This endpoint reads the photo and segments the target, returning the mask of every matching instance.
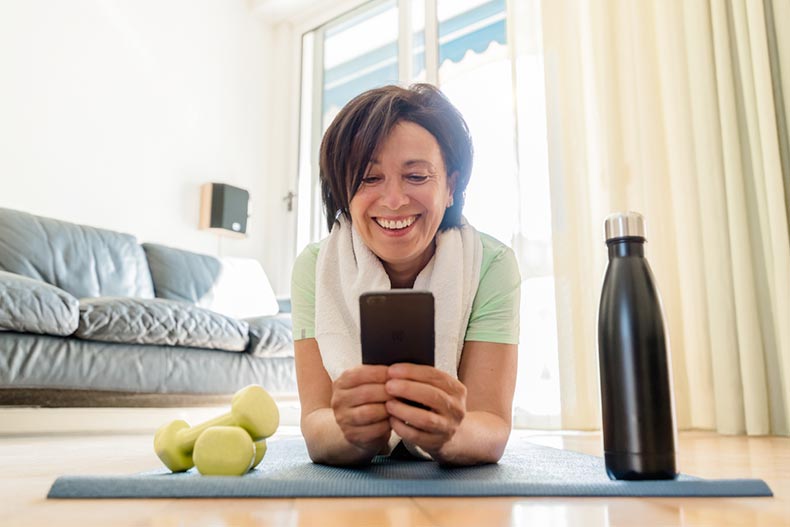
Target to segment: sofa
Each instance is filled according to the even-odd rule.
[[[296,392],[290,316],[287,300],[276,299],[261,265],[253,259],[213,257],[159,244],[139,243],[133,235],[43,217],[0,207],[0,405],[53,407],[204,406],[227,403],[237,390],[252,383],[262,384],[271,394]]]

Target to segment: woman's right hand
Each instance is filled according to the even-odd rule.
[[[387,366],[362,365],[345,371],[333,382],[332,389],[331,405],[336,421],[348,442],[365,452],[375,455],[384,449],[390,438],[391,428],[385,403],[392,398],[385,390],[388,368]]]

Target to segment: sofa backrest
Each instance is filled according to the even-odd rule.
[[[143,243],[142,246],[146,255],[154,286],[155,294],[157,298],[182,301],[194,304],[200,304],[201,300],[209,295],[220,274],[222,265],[219,259],[210,255],[202,254],[153,243]]]
[[[123,296],[143,298],[154,298],[154,293],[152,281],[143,249],[132,235],[41,217],[15,210],[0,208],[0,269],[41,280],[65,290],[78,298],[106,296]]]
[[[275,294],[263,268],[258,261],[250,258],[221,258],[152,243],[143,243],[152,277],[157,298],[161,298],[188,302],[231,317],[240,318],[270,316],[278,313],[279,307]]]

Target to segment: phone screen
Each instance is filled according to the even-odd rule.
[[[402,362],[434,366],[434,298],[432,293],[427,291],[401,290],[363,293],[360,297],[360,316],[362,359],[363,364],[386,365]]]

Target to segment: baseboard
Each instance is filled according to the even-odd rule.
[[[143,408],[53,408],[0,406],[0,435],[94,434],[115,433],[152,433],[163,424],[175,419],[183,419],[190,423],[200,423],[230,410],[228,405],[213,407]],[[280,413],[280,426],[298,426],[300,419],[300,408],[298,400],[294,397],[275,397]]]

